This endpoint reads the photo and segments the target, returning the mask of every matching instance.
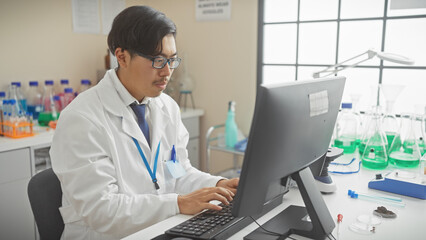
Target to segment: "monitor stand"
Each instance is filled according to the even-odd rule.
[[[270,231],[282,234],[281,236],[272,235],[259,228],[243,238],[247,240],[256,240],[260,239],[265,240],[284,239],[288,237],[289,235],[294,234],[314,239],[324,239],[331,233],[335,226],[335,224],[321,195],[315,184],[316,184],[311,171],[308,167],[296,173],[292,174],[292,178],[296,181],[306,207],[296,206],[292,205],[287,208],[264,224],[261,226],[269,231]],[[307,218],[309,213],[310,220]]]

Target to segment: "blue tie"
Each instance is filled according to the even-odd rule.
[[[134,104],[130,105],[137,117],[137,121],[139,126],[143,133],[150,147],[150,142],[149,127],[147,122],[145,118],[145,112],[146,106],[145,104],[139,105]]]

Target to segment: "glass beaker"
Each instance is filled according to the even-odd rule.
[[[389,148],[391,146],[396,135],[398,135],[400,130],[399,126],[400,126],[398,121],[395,115],[393,110],[394,104],[396,100],[404,88],[404,86],[402,85],[380,84],[380,88],[383,94],[386,101],[386,108],[385,115],[382,121],[382,128],[386,136]]]
[[[383,169],[387,167],[388,163],[388,157],[386,149],[387,149],[387,140],[383,131],[381,128],[381,115],[377,108],[376,111],[372,113],[370,122],[367,128],[367,134],[368,138],[366,142],[366,145],[361,158],[363,166],[367,168],[374,169]]]
[[[389,150],[389,159],[390,163],[398,167],[405,168],[413,168],[419,165],[421,155],[419,147],[419,138],[416,137],[415,126],[416,116],[413,114],[403,114],[401,117],[401,133],[396,136]]]

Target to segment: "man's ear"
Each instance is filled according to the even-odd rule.
[[[115,56],[117,60],[120,67],[127,67],[128,63],[128,62],[130,59],[128,53],[128,52],[121,48],[116,48],[115,51]]]

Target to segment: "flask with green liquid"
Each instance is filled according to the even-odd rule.
[[[398,167],[405,168],[414,168],[418,166],[420,161],[421,155],[419,145],[419,138],[416,137],[415,127],[416,115],[404,114],[401,117],[401,134],[396,135],[394,140],[389,150],[389,162],[394,165]]]
[[[358,122],[358,118],[352,110],[352,103],[342,103],[342,110],[339,114],[337,121],[336,126],[335,132],[336,131],[334,142],[334,146],[343,149],[345,154],[354,153],[356,149],[357,145],[357,135],[359,123]]]
[[[361,158],[363,167],[374,169],[385,169],[388,165],[387,144],[387,140],[384,133],[381,128],[381,117],[378,111],[377,111],[372,114],[368,127],[367,125],[368,138]]]

